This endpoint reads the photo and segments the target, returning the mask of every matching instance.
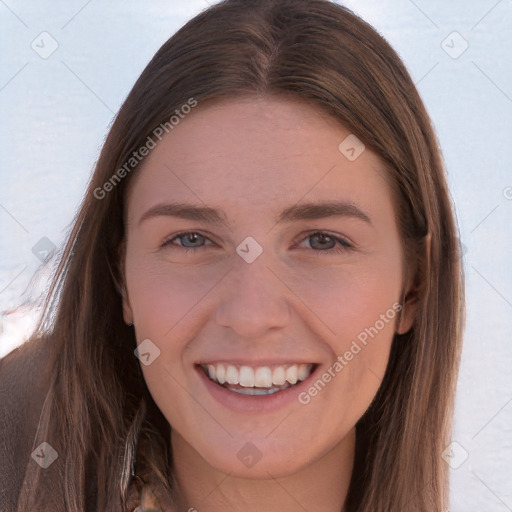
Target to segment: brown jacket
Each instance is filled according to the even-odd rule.
[[[29,464],[37,464],[32,456],[33,451],[37,455],[35,439],[39,418],[50,383],[52,372],[49,355],[48,345],[44,339],[27,342],[0,359],[0,512],[17,512],[18,503],[21,493],[32,483],[23,481]],[[162,509],[149,486],[143,486],[140,501],[136,498],[130,509],[136,512],[152,511],[157,512]],[[50,486],[55,497],[55,503],[48,504],[52,512],[65,509],[57,504],[62,500],[61,483],[51,478],[45,480],[45,485]],[[96,512],[96,495],[90,493],[85,497],[87,511]]]
[[[49,384],[50,370],[47,362],[48,356],[44,349],[44,343],[38,342],[27,342],[12,351],[0,360],[0,512],[15,512],[22,487],[27,465],[36,463],[31,455],[34,448],[33,443],[43,403]]]

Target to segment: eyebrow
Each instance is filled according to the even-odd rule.
[[[276,224],[287,222],[292,222],[302,220],[312,220],[330,217],[348,217],[361,220],[371,225],[370,217],[351,201],[339,201],[313,202],[298,204],[291,206],[282,211],[280,215],[274,220]],[[148,219],[160,216],[171,216],[189,220],[199,221],[211,225],[222,225],[229,228],[228,222],[225,213],[221,210],[205,206],[181,203],[173,203],[156,205],[145,212],[141,217],[138,224]]]

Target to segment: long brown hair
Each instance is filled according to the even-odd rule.
[[[125,325],[122,315],[119,266],[124,238],[125,190],[137,167],[125,167],[134,152],[138,151],[157,127],[167,122],[184,105],[197,100],[198,110],[205,101],[244,96],[284,95],[307,101],[334,116],[387,164],[396,199],[396,212],[407,257],[407,269],[416,276],[416,290],[403,300],[417,302],[417,311],[412,330],[394,338],[388,367],[375,400],[357,425],[356,458],[346,506],[348,511],[384,512],[388,511],[429,512],[446,510],[448,503],[448,467],[440,456],[450,439],[455,389],[461,346],[463,318],[463,281],[455,222],[437,141],[423,103],[404,65],[388,43],[370,26],[346,8],[326,0],[225,0],[198,14],[167,41],[144,70],[122,106],[108,134],[45,303],[45,313],[35,335],[51,354],[52,376],[33,447],[46,440],[60,455],[46,471],[30,463],[17,510],[86,510],[85,494],[95,495],[97,510],[126,510],[140,482],[148,482],[163,495],[173,496],[170,426],[153,402],[134,353],[136,342],[133,328]]]

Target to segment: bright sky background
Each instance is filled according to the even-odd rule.
[[[512,345],[510,341],[512,329],[512,149],[512,0],[450,1],[428,0],[351,0],[344,3],[371,24],[393,45],[405,62],[420,91],[437,130],[449,175],[449,182],[459,221],[467,282],[467,325],[457,401],[454,456],[452,460],[452,512],[483,511],[512,511]],[[11,350],[30,329],[34,318],[21,310],[6,314],[38,291],[26,289],[40,262],[32,250],[62,243],[80,201],[111,120],[152,55],[182,24],[209,5],[205,0],[155,0],[151,2],[82,0],[39,2],[24,0],[0,1],[0,259],[0,356]]]

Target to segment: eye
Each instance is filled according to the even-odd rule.
[[[310,247],[314,249],[319,255],[323,252],[337,253],[343,253],[354,249],[354,246],[345,239],[326,232],[318,231],[308,235],[305,240],[310,240]]]
[[[201,245],[194,245],[196,244],[200,244],[205,242],[208,238],[196,232],[184,232],[176,235],[171,238],[164,241],[161,247],[167,247],[172,246],[183,247],[188,252],[194,252],[204,246]],[[180,240],[180,244],[178,245],[172,242],[176,240]]]
[[[309,244],[312,249],[319,254],[327,252],[334,253],[342,253],[354,249],[353,245],[349,243],[346,239],[334,235],[327,232],[317,231],[307,236],[304,240],[312,240],[313,242]],[[182,232],[164,241],[161,247],[180,247],[185,249],[187,253],[191,252],[195,252],[199,249],[203,248],[206,241],[211,242],[209,238],[197,232]],[[179,240],[179,244],[174,243]]]

